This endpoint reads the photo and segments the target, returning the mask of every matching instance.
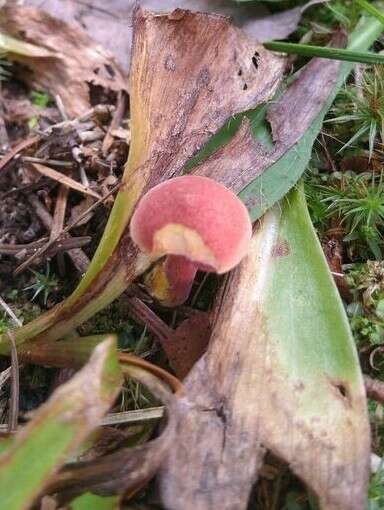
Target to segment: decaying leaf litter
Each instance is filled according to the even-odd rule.
[[[57,105],[50,114],[57,117],[39,119],[43,127],[26,139],[12,141],[1,163],[8,192],[29,201],[34,215],[47,231],[47,242],[36,231],[27,246],[5,237],[4,250],[11,248],[23,264],[7,263],[19,272],[56,255],[58,270],[70,274],[61,253],[66,250],[82,275],[90,262],[82,247],[87,233],[96,247],[93,232],[114,192],[120,188],[104,235],[86,275],[70,298],[14,333],[22,361],[70,368],[85,362],[93,349],[106,335],[57,341],[125,291],[131,282],[155,262],[144,258],[129,240],[129,218],[140,196],[157,183],[180,174],[192,156],[235,114],[261,105],[277,94],[270,106],[250,113],[229,143],[216,139],[218,150],[191,170],[194,174],[212,177],[238,193],[248,186],[244,199],[255,219],[285,194],[302,174],[310,154],[299,150],[304,142],[310,148],[343,75],[350,71],[344,64],[316,59],[308,63],[285,90],[282,80],[287,65],[283,57],[271,54],[222,18],[177,10],[170,14],[156,15],[137,9],[133,22],[134,37],[129,88],[113,58],[98,49],[95,62],[102,70],[100,77],[92,66],[78,74],[78,40],[84,41],[84,56],[93,46],[85,35],[76,39],[76,48],[65,43],[62,54],[44,44],[38,26],[43,20],[45,30],[61,27],[60,40],[78,33],[38,11],[7,5],[1,29],[11,38],[27,33],[26,39],[42,57],[14,57],[15,73],[23,59],[19,77],[31,85],[49,89]],[[178,326],[166,324],[157,314],[167,315],[140,287],[131,285],[128,296],[123,295],[127,312],[158,336],[171,366],[181,378],[190,370],[183,393],[170,409],[170,423],[157,439],[135,449],[106,454],[99,459],[99,469],[90,462],[67,467],[57,478],[47,477],[44,485],[64,503],[89,489],[103,496],[136,492],[164,463],[160,471],[161,499],[166,508],[245,508],[266,448],[285,460],[319,497],[324,508],[361,508],[365,501],[369,458],[369,435],[364,392],[353,347],[340,303],[317,319],[325,323],[319,328],[326,339],[323,355],[336,360],[329,366],[314,363],[314,369],[323,385],[325,417],[334,413],[340,424],[327,443],[328,425],[316,419],[319,409],[315,405],[313,421],[304,418],[310,409],[304,402],[317,380],[311,375],[308,388],[301,388],[302,381],[292,380],[294,395],[303,393],[303,412],[297,413],[299,399],[274,416],[279,396],[287,390],[287,381],[272,376],[285,374],[269,338],[271,333],[281,356],[292,338],[299,369],[306,366],[306,352],[316,348],[308,331],[301,346],[295,327],[287,340],[282,332],[266,329],[265,320],[274,321],[278,301],[268,296],[265,275],[275,278],[280,272],[269,261],[275,259],[282,265],[305,255],[305,243],[317,245],[307,219],[302,232],[296,233],[293,258],[289,241],[279,239],[262,253],[266,266],[259,271],[260,255],[250,256],[227,282],[211,323],[214,332],[206,355],[191,368],[208,341],[210,326],[200,324],[199,345],[191,349],[191,337]],[[254,244],[262,243],[263,235],[277,236],[279,221],[293,232],[306,212],[302,196],[294,193],[289,202],[268,213],[256,230]],[[245,282],[253,281],[246,272],[256,263],[254,294],[256,311],[262,332],[256,343],[248,338],[239,314],[236,299],[244,299],[250,307],[247,284],[229,284],[244,273]],[[306,286],[314,291],[305,304],[320,297],[321,279],[327,281],[325,295],[339,299],[317,246],[314,256],[319,262]],[[356,29],[350,45],[367,50],[381,32],[382,26],[371,18]],[[152,385],[137,369],[149,371],[178,389],[170,378],[156,368],[120,354],[119,358],[130,374]],[[269,146],[254,137],[267,118],[272,130]],[[334,356],[329,327],[336,324],[344,333]],[[201,321],[200,313],[184,307],[185,328]],[[291,179],[280,169],[288,159],[301,162]],[[237,351],[226,333],[233,314],[238,341]],[[72,75],[81,92],[73,101],[65,80],[71,81]],[[192,477],[181,476],[180,467],[197,465]],[[278,188],[272,194],[263,185],[264,174]],[[248,468],[234,478],[233,465],[238,461]],[[262,407],[255,387],[268,387]],[[277,286],[291,289],[284,269]],[[128,164],[122,176],[121,169],[127,153],[127,139],[131,139]],[[130,94],[130,124],[125,117],[127,89]],[[51,84],[53,69],[58,71],[64,82]],[[313,457],[304,454],[314,448],[316,460],[323,468],[314,469]],[[73,190],[84,195],[74,207]],[[344,44],[345,36],[338,34],[332,44]],[[187,448],[192,435],[196,435],[196,449]],[[314,323],[304,306],[303,322]],[[274,213],[277,227],[267,227]],[[211,438],[223,443],[212,449]],[[50,71],[44,58],[55,62]],[[56,467],[67,459],[57,456]],[[10,348],[2,338],[3,353]],[[53,205],[52,191],[59,188]],[[245,406],[244,393],[251,400]],[[110,498],[111,509],[118,502]],[[174,459],[183,450],[186,456]],[[276,14],[269,27],[280,18]],[[353,428],[349,416],[354,413]],[[353,484],[353,494],[346,483]]]

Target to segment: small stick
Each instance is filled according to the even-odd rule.
[[[6,334],[9,340],[11,347],[11,383],[10,402],[10,406],[8,428],[8,432],[10,433],[16,430],[18,425],[19,403],[19,367],[18,358],[15,340],[12,332],[8,330]]]
[[[32,163],[31,165],[34,170],[45,176],[79,192],[89,195],[97,199],[101,199],[100,195],[93,191],[89,188],[69,177],[68,176],[39,163]]]
[[[1,110],[0,112],[0,148],[1,152],[5,152],[9,150],[9,141],[8,134],[3,116],[3,112]]]
[[[113,105],[97,105],[86,112],[75,119],[63,121],[50,126],[43,131],[44,134],[48,135],[55,131],[61,130],[69,128],[74,128],[80,124],[80,123],[84,123],[90,120],[96,114],[102,114],[109,113],[115,110]]]
[[[21,158],[22,162],[29,163],[40,163],[45,165],[49,165],[67,168],[73,168],[74,164],[70,161],[66,161],[51,159],[46,159],[37,157],[27,156],[22,156]]]
[[[54,97],[56,104],[57,107],[64,121],[68,121],[68,117],[64,107],[64,105],[61,98],[59,94],[56,94]]]
[[[34,136],[23,141],[18,144],[12,149],[4,156],[3,157],[0,162],[0,170],[2,170],[18,153],[27,148],[33,145],[40,140],[40,136]]]
[[[47,230],[51,231],[53,222],[53,218],[45,207],[35,195],[32,195],[27,197],[29,201],[35,209],[36,213],[41,220]],[[88,267],[89,263],[89,259],[81,249],[77,248],[75,249],[71,249],[68,253],[73,263],[80,273],[83,274]],[[36,251],[31,257],[15,270],[14,274],[16,275],[19,268],[27,263],[26,267],[30,266],[28,262],[31,259],[35,260],[38,256],[39,252],[45,247],[40,248],[42,249]],[[64,231],[62,231],[45,245],[50,247],[61,235]],[[66,237],[71,237],[69,233]]]
[[[6,368],[8,369],[3,370],[0,374],[0,389],[1,389],[11,376],[11,367]],[[6,425],[6,430],[8,430],[8,425]]]
[[[123,91],[119,91],[117,98],[117,102],[116,109],[113,115],[112,120],[102,144],[102,153],[105,158],[108,151],[113,141],[112,131],[117,128],[120,124],[123,117],[126,106],[127,100],[127,96]]]
[[[14,272],[14,276],[16,276],[25,270],[35,259],[43,254],[51,247],[53,243],[57,241],[61,235],[63,235],[73,228],[79,222],[84,218],[92,211],[102,203],[106,201],[114,192],[118,190],[121,184],[118,183],[103,197],[99,200],[93,204],[82,214],[78,217],[63,230],[56,238],[51,240],[45,245],[36,252],[24,262],[19,266],[18,266]]]
[[[364,374],[364,380],[366,392],[368,397],[384,405],[384,382],[370,377]]]
[[[9,306],[2,298],[0,295],[0,305],[11,318],[14,323],[17,327],[21,327],[22,325],[21,321],[18,318],[14,313],[12,309]]]
[[[21,322],[4,300],[0,297],[0,304],[11,318],[15,326],[19,327],[23,326]],[[12,361],[12,365],[0,373],[0,390],[2,387],[12,375],[13,373],[13,363]],[[7,429],[8,431],[9,427],[7,424]],[[7,332],[8,335],[12,333],[8,332]],[[11,345],[12,347],[12,343],[11,341]],[[12,355],[12,351],[11,349],[11,353]]]
[[[136,297],[129,297],[128,300],[129,309],[133,317],[140,322],[144,323],[148,328],[148,330],[156,336],[159,340],[161,344],[166,343],[169,338],[175,331],[162,321],[160,317],[156,314],[142,301]]]
[[[32,206],[37,216],[47,230],[50,231],[52,227],[53,220],[51,215],[42,202],[38,198],[35,194],[27,194],[27,200]]]
[[[102,418],[100,425],[104,426],[109,424],[109,426],[114,425],[128,423],[134,423],[144,421],[153,420],[161,418],[164,414],[164,406],[159,406],[159,407],[136,410],[109,414]]]
[[[65,214],[67,205],[67,201],[69,192],[69,188],[62,184],[59,187],[57,195],[50,236],[50,240],[54,238],[59,235],[62,231],[64,226]],[[65,261],[63,255],[63,253],[59,253],[57,256],[58,267],[59,273],[62,277],[65,273]]]
[[[13,245],[0,243],[0,254],[17,256],[21,257],[21,252],[25,252],[24,256],[33,254],[38,249],[43,246],[48,242],[48,238],[43,238],[39,240],[28,244],[17,244]],[[60,240],[55,242],[48,251],[47,256],[52,257],[58,253],[83,247],[91,241],[91,236],[80,236],[78,237],[69,237],[66,239]]]

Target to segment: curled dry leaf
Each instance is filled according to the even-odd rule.
[[[59,387],[45,404],[40,407],[30,422],[16,433],[9,447],[0,457],[0,484],[2,496],[2,506],[8,509],[31,508],[33,502],[46,486],[66,459],[96,427],[101,418],[106,412],[118,394],[122,380],[121,372],[116,355],[116,342],[109,339],[97,346],[85,367],[81,370],[67,383]]]
[[[295,190],[281,206],[276,206],[264,216],[253,238],[250,254],[230,276],[217,312],[217,317],[208,351],[193,368],[185,382],[186,396],[178,402],[181,417],[176,440],[162,469],[160,480],[164,506],[172,510],[246,509],[250,489],[256,480],[265,447],[287,462],[293,471],[305,481],[318,496],[323,510],[359,510],[365,508],[369,467],[369,426],[364,388],[353,340],[342,304],[308,214],[303,194]],[[241,470],[233,470],[234,465],[241,465]]]
[[[60,19],[54,18],[45,12],[32,7],[18,6],[14,2],[5,4],[0,10],[0,33],[36,46],[41,49],[32,57],[20,52],[16,48],[9,53],[10,59],[26,64],[22,76],[34,87],[49,91],[52,95],[60,95],[67,113],[71,116],[77,116],[88,110],[90,106],[90,86],[99,86],[106,90],[117,91],[127,89],[126,80],[120,68],[111,55],[95,42],[85,33],[79,29],[68,25]]]
[[[68,328],[72,329],[126,289],[135,277],[148,267],[149,260],[139,256],[130,238],[128,226],[131,215],[138,200],[148,189],[158,183],[181,173],[186,162],[231,116],[268,100],[274,93],[283,73],[284,61],[253,41],[224,17],[177,10],[167,15],[156,15],[137,9],[134,23],[135,33],[130,77],[132,142],[122,186],[116,200],[103,238],[88,271],[75,292],[68,300],[41,318],[40,324],[36,323],[15,334],[18,341],[46,330],[43,338],[60,338]]]
[[[49,493],[58,493],[61,501],[68,501],[77,495],[87,491],[103,495],[126,494],[135,492],[155,474],[168,450],[172,447],[179,416],[176,404],[176,398],[164,384],[153,375],[141,368],[130,367],[130,375],[143,384],[158,398],[166,405],[167,423],[158,437],[142,445],[131,448],[120,448],[117,452],[99,457],[96,464],[93,460],[69,465],[62,470],[48,488]]]

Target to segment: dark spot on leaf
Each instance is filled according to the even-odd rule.
[[[208,85],[210,81],[210,74],[209,70],[207,66],[204,66],[200,72],[197,78],[197,83],[200,85]]]
[[[245,204],[247,208],[249,211],[257,207],[260,207],[262,202],[262,199],[260,195],[254,194],[255,195],[250,195],[250,196],[246,198]]]
[[[336,392],[336,393],[347,405],[351,405],[351,400],[349,390],[346,382],[341,380],[330,379],[330,383],[334,388]]]
[[[108,64],[104,64],[104,66],[109,76],[113,78],[116,74],[112,66]]]
[[[272,253],[272,257],[284,257],[289,255],[290,251],[289,246],[287,241],[283,240],[284,241],[279,241],[273,248]]]
[[[176,69],[176,65],[172,55],[168,54],[164,62],[164,67],[166,70],[174,72]]]
[[[347,396],[347,391],[344,385],[343,384],[339,384],[337,385],[336,386],[336,387],[342,396],[345,397]]]
[[[258,61],[259,53],[257,52],[255,52],[253,57],[252,58],[253,65],[254,65],[257,70],[258,68],[258,64],[259,66]]]

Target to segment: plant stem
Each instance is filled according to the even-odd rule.
[[[331,59],[358,63],[375,64],[384,64],[384,55],[381,55],[369,52],[365,52],[353,51],[345,49],[326,47],[311,45],[291,43],[271,41],[263,45],[268,49],[274,51],[311,57],[315,57]]]
[[[384,14],[376,8],[376,7],[365,0],[355,0],[358,5],[367,12],[374,16],[377,19],[382,23],[384,24]]]

